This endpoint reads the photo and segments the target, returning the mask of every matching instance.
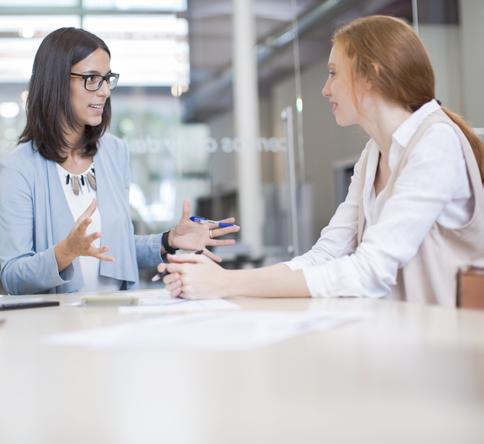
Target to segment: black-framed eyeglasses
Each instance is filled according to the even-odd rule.
[[[112,90],[116,87],[119,78],[119,74],[113,73],[109,73],[104,76],[97,74],[86,74],[70,73],[70,75],[82,78],[84,81],[84,88],[88,91],[95,91],[99,90],[102,86],[103,82],[106,81],[108,85],[110,90]]]

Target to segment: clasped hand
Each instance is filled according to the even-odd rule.
[[[231,284],[230,279],[230,271],[224,269],[203,255],[191,254],[184,255],[168,255],[169,263],[160,263],[157,270],[161,273],[169,273],[162,279],[171,297],[180,297],[188,299],[211,298],[217,298],[228,296],[228,290]]]

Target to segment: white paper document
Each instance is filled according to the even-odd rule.
[[[158,313],[177,313],[200,312],[207,311],[230,310],[237,310],[241,307],[233,303],[222,299],[191,300],[175,298],[166,299],[140,302],[140,305],[134,306],[123,306],[119,307],[119,312],[123,314],[128,314],[139,313],[143,314]]]
[[[155,348],[172,349],[185,348],[215,350],[246,350],[268,345],[310,332],[330,329],[345,323],[362,319],[368,317],[362,314],[348,313],[269,311],[255,311],[242,310],[229,312],[193,313],[182,315],[168,315],[159,318],[127,323],[121,325],[78,332],[52,335],[45,339],[49,344],[95,348],[117,348],[121,349],[144,348]]]

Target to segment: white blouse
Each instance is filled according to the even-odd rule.
[[[417,144],[395,185],[395,193],[385,202],[381,197],[383,193],[376,196],[374,187],[375,173],[379,157],[379,150],[376,144],[370,141],[356,165],[346,200],[337,209],[328,226],[323,229],[319,239],[310,251],[286,263],[293,270],[302,269],[312,297],[353,296],[381,297],[391,293],[391,286],[395,284],[398,269],[404,266],[416,253],[425,236],[436,221],[445,227],[456,228],[470,221],[473,205],[473,199],[462,149],[458,136],[449,125],[438,123],[428,129]],[[426,117],[439,108],[439,104],[433,100],[425,104],[400,125],[394,133],[389,153],[389,170],[394,169],[411,138]],[[359,191],[362,178],[361,162],[366,150],[369,153],[364,187],[363,206],[366,221],[366,227],[362,242],[356,250]]]
[[[75,221],[78,219],[96,197],[96,191],[91,188],[85,176],[94,166],[92,163],[83,173],[76,175],[71,174],[57,163],[57,168],[64,193],[70,210]],[[120,282],[115,279],[102,276],[99,273],[100,264],[99,259],[88,256],[79,256],[79,261],[84,281],[84,286],[79,290],[83,292],[102,291],[116,291],[120,289]],[[92,220],[91,224],[87,227],[86,234],[91,234],[96,231],[102,233],[101,228],[101,215],[97,207],[91,218]],[[78,176],[80,185],[78,195],[74,194],[72,186],[72,176]],[[100,238],[92,242],[98,249],[100,245]],[[81,181],[81,176],[84,176],[84,182]],[[66,179],[70,176],[69,180]]]

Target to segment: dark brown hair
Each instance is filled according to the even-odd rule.
[[[42,156],[59,163],[64,161],[66,149],[72,148],[79,149],[84,157],[96,155],[98,141],[110,124],[111,113],[110,98],[105,101],[101,124],[94,127],[86,125],[79,146],[70,147],[66,139],[66,132],[77,129],[70,101],[70,74],[72,66],[84,59],[97,49],[103,49],[110,57],[110,52],[103,40],[91,33],[82,29],[72,28],[60,28],[46,36],[37,51],[34,61],[26,105],[27,121],[25,128],[19,138],[19,144],[32,141]]]
[[[402,20],[393,17],[376,15],[356,19],[338,29],[334,34],[333,43],[344,50],[346,54],[353,62],[353,69],[355,77],[369,80],[378,93],[387,99],[402,106],[409,111],[414,112],[427,102],[435,97],[435,78],[429,56],[420,39],[413,29]],[[484,145],[462,117],[442,107],[451,120],[458,125],[470,143],[481,174],[481,180],[484,180]]]

